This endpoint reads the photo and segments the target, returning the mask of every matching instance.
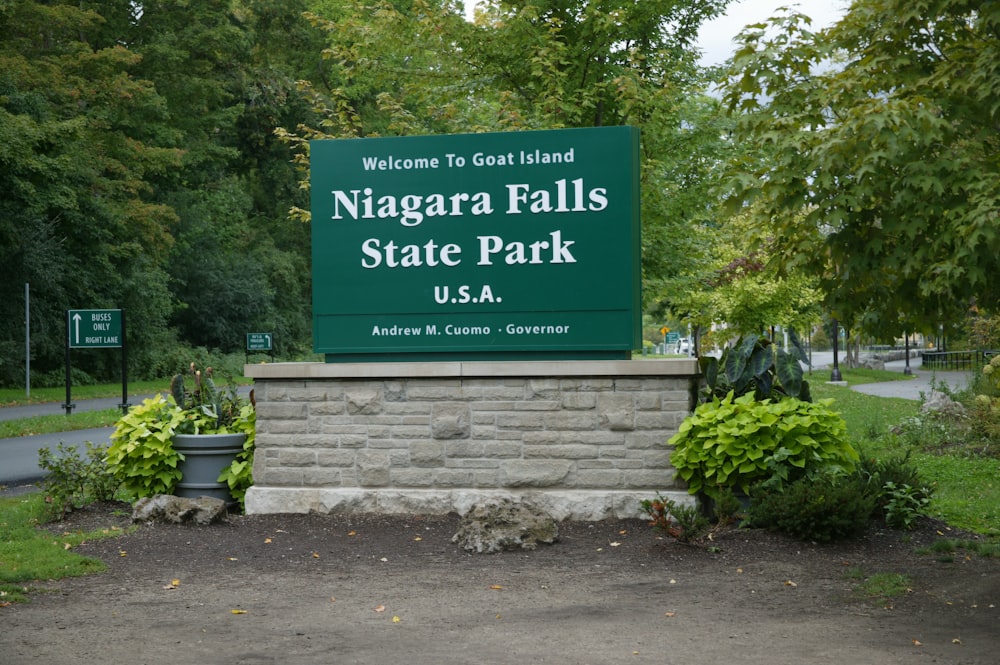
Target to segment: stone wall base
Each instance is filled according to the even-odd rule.
[[[640,501],[653,498],[655,494],[648,491],[550,490],[535,492],[515,492],[500,490],[471,489],[431,490],[264,487],[254,486],[248,490],[245,503],[247,514],[286,513],[363,513],[440,515],[454,512],[463,515],[475,505],[488,499],[509,498],[518,501],[530,501],[557,520],[594,521],[609,519],[645,518]],[[680,504],[695,505],[695,498],[686,491],[661,491],[662,496]]]

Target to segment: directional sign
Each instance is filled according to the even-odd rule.
[[[680,337],[680,332],[670,332],[666,334],[665,342],[670,343],[675,343],[679,341]]]
[[[273,346],[272,333],[247,333],[246,347],[247,351],[271,351]]]
[[[122,310],[118,309],[108,310],[68,310],[69,348],[115,348],[123,346],[122,323]]]

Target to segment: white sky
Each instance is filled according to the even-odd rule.
[[[702,65],[715,65],[720,64],[732,55],[735,49],[734,38],[746,25],[763,21],[777,13],[777,9],[784,6],[793,7],[799,12],[809,16],[813,21],[811,28],[815,30],[834,24],[846,12],[847,0],[736,0],[729,5],[725,15],[707,23],[702,27],[697,44],[703,53]]]

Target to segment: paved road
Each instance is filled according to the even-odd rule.
[[[0,484],[12,487],[28,486],[44,474],[37,464],[38,450],[46,446],[54,452],[59,443],[81,446],[87,441],[107,445],[113,429],[109,427],[53,434],[4,439],[0,439]],[[857,391],[883,397],[895,397],[917,400],[931,392],[932,385],[945,384],[951,388],[959,389],[966,386],[971,376],[971,372],[936,372],[923,369],[920,364],[920,358],[910,360],[913,379],[907,380],[858,385],[851,388]],[[60,402],[25,406],[0,408],[0,419],[20,418],[38,415],[65,414]],[[813,360],[812,382],[826,381],[832,364],[832,353],[815,353]],[[116,408],[120,405],[120,398],[77,400],[76,411]],[[906,364],[904,360],[886,363],[886,369],[903,373]],[[140,403],[146,396],[134,396],[129,399],[134,404]]]

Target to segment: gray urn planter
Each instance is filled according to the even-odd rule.
[[[176,496],[191,498],[206,496],[221,499],[229,503],[234,502],[227,484],[217,480],[222,471],[232,463],[238,454],[242,452],[246,437],[242,432],[234,434],[175,434],[173,441],[174,449],[183,455],[184,459],[178,464],[182,477],[174,492]]]

